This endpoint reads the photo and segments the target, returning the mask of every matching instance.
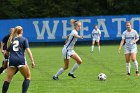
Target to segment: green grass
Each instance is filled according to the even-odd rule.
[[[95,51],[92,53],[90,53],[90,46],[77,46],[76,45],[75,50],[79,55],[82,58],[83,62],[79,68],[75,73],[77,77],[76,79],[72,79],[72,78],[67,76],[68,73],[71,69],[75,61],[71,59],[70,65],[69,69],[59,76],[60,81],[56,81],[52,80],[52,76],[63,66],[63,60],[61,51],[63,46],[49,47],[33,47],[31,48],[36,64],[36,68],[34,69],[31,68],[32,78],[29,89],[27,93],[140,93],[140,89],[139,91],[140,85],[140,77],[136,77],[134,67],[131,61],[131,73],[132,75],[130,77],[126,76],[125,61],[123,53],[123,48],[120,55],[117,54],[117,50],[118,46],[112,45],[105,46],[101,46],[101,52],[99,55],[97,47],[95,47]],[[23,78],[20,74],[19,72],[18,72],[13,79],[8,90],[8,93],[21,93]],[[98,74],[102,72],[106,74],[107,76],[107,80],[105,81],[99,81],[97,78]],[[2,87],[4,79],[6,75],[6,73],[4,73],[0,75],[0,87]],[[140,61],[139,56],[140,56],[139,52],[137,56],[137,60]],[[2,55],[0,55],[1,62],[3,60]],[[30,62],[28,58],[28,63],[30,67]]]

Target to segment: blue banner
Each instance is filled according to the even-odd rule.
[[[118,16],[100,16],[82,17],[76,17],[58,18],[42,18],[24,19],[16,19],[0,20],[0,29],[1,33],[0,36],[0,40],[7,34],[9,33],[9,29],[11,28],[19,25],[23,27],[24,35],[29,41],[30,42],[61,42],[65,40],[67,35],[71,32],[72,28],[70,24],[70,20],[73,19],[75,19],[81,21],[82,25],[82,29],[79,31],[79,35],[83,35],[84,37],[85,38],[81,40],[79,39],[81,41],[87,41],[92,40],[91,37],[91,33],[93,29],[93,25],[96,23],[101,31],[101,40],[120,40],[122,32],[126,29],[125,24],[126,21],[131,21],[133,29],[134,28],[140,35],[140,15],[120,15]]]

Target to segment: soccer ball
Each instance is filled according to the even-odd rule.
[[[98,79],[102,81],[102,80],[106,80],[107,78],[107,77],[104,73],[101,73],[98,75]]]

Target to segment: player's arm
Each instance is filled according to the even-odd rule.
[[[101,31],[99,29],[99,37],[101,37]]]
[[[132,42],[135,44],[138,42],[139,38],[137,38]]]
[[[138,42],[139,38],[139,36],[137,32],[136,33],[135,39],[136,38],[133,42],[135,44]]]
[[[4,55],[5,50],[4,52],[3,48],[4,44],[5,43],[1,42],[1,51]]]
[[[122,39],[120,43],[120,45],[118,49],[118,53],[120,53],[120,51],[124,43],[124,39]]]
[[[35,64],[32,53],[30,49],[31,48],[26,48],[26,51],[30,59],[32,64],[32,68],[36,67],[35,66]]]
[[[92,39],[94,36],[94,32],[92,32]]]
[[[74,37],[83,39],[85,37],[81,36],[77,35],[79,34],[74,34]]]
[[[65,44],[66,42],[67,44],[67,42],[69,38],[69,34],[66,38]]]

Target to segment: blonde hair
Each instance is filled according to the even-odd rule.
[[[14,39],[17,35],[22,33],[23,28],[20,26],[15,26],[17,27],[13,28],[12,29],[10,36],[8,40],[7,46],[8,48],[13,40],[13,37]]]
[[[73,26],[74,24],[74,27],[77,26],[77,25],[79,21],[72,19],[70,20],[72,21],[70,21]]]
[[[15,29],[15,33],[17,34],[21,34],[23,29],[21,26],[16,26]]]

